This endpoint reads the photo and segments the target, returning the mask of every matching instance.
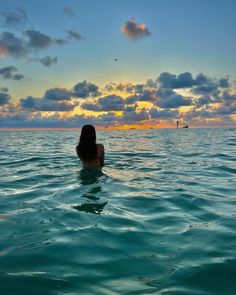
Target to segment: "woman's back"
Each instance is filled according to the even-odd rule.
[[[104,164],[104,148],[103,144],[96,144],[97,151],[97,155],[96,158],[90,160],[88,159],[85,160],[81,154],[79,149],[79,145],[77,145],[76,150],[77,154],[81,161],[82,161],[83,165],[88,166],[95,167],[99,166],[103,166]]]

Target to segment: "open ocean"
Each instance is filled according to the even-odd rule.
[[[0,294],[5,295],[36,295],[119,294],[130,295],[143,294],[236,295],[236,129],[228,129],[181,129],[105,131],[97,131],[98,142],[104,144],[106,152],[106,166],[102,169],[83,169],[75,151],[80,131],[0,131]]]

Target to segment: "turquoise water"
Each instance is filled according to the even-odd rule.
[[[223,129],[153,130],[103,131],[98,132],[98,141],[104,144],[106,151],[106,166],[101,170],[97,169],[83,170],[75,152],[75,147],[79,135],[78,131],[24,131],[0,132],[0,178],[1,182],[0,199],[0,294],[34,295],[61,294],[65,295],[86,294],[219,294],[236,294],[236,129]]]

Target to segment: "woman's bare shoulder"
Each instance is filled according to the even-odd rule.
[[[100,150],[104,150],[104,145],[102,144],[97,144],[97,148]]]

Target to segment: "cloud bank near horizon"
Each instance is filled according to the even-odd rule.
[[[219,79],[209,77],[202,73],[195,76],[188,72],[181,73],[177,75],[167,72],[163,72],[155,79],[148,79],[144,84],[120,83],[110,82],[102,88],[95,84],[87,81],[78,82],[70,89],[58,87],[47,89],[42,97],[37,98],[30,96],[20,99],[14,104],[8,90],[0,92],[0,124],[1,128],[21,127],[76,128],[88,123],[94,124],[98,126],[129,125],[175,125],[176,119],[191,125],[207,125],[212,126],[216,125],[229,126],[236,125],[236,92],[228,77],[224,77]],[[2,90],[7,89],[2,86]]]

